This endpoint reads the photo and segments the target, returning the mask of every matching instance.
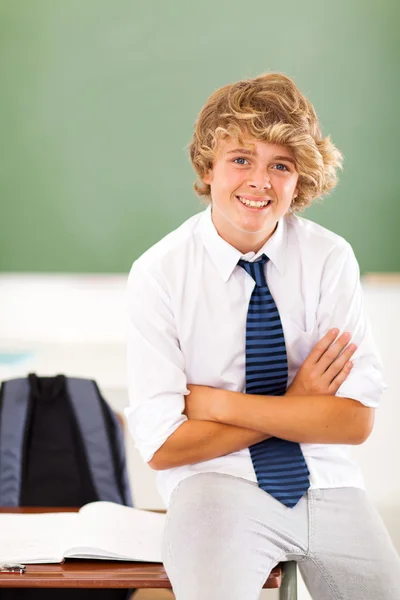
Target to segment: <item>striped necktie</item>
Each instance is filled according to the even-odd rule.
[[[268,286],[263,267],[269,259],[264,253],[256,263],[239,260],[239,264],[255,280],[256,284],[251,296],[248,311],[246,329],[246,393],[279,396],[284,395],[287,387],[288,367],[284,335],[278,310]],[[299,444],[278,438],[272,437],[249,448],[259,487],[290,508],[295,506],[309,487],[309,472]]]

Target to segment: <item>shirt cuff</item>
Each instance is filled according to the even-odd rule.
[[[380,404],[383,392],[388,388],[387,384],[382,380],[379,371],[372,367],[369,373],[361,373],[351,372],[344,383],[340,387],[336,393],[336,396],[353,399],[370,408],[378,408]]]
[[[156,452],[166,441],[182,423],[186,421],[187,419],[186,415],[180,415],[179,418],[170,423],[163,422],[155,431],[154,427],[151,433],[138,425],[140,421],[135,414],[136,413],[136,409],[132,407],[124,408],[124,413],[127,419],[129,429],[135,443],[135,446],[138,450],[142,458],[145,462],[149,462],[153,457]]]

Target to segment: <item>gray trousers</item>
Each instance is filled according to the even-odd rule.
[[[294,509],[288,508],[247,480],[217,473],[194,474],[180,482],[173,492],[168,512],[163,545],[163,560],[177,600],[258,600],[263,584],[276,563],[295,560],[313,600],[400,600],[400,559],[380,517],[364,491],[357,488],[340,488],[309,490]]]

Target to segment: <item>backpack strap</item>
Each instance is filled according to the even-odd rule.
[[[29,403],[30,390],[29,381],[25,378],[4,381],[1,390],[0,443],[0,506],[19,506],[22,475],[22,465],[23,443]]]
[[[123,430],[120,422],[114,411],[104,402],[105,408],[109,413],[114,426],[115,436],[115,440],[116,458],[118,466],[118,472],[120,475],[124,499],[124,503],[126,506],[133,507],[133,503],[126,462],[126,456]]]
[[[67,387],[68,392],[81,434],[94,486],[100,500],[124,504],[124,500],[120,492],[120,485],[118,481],[115,463],[102,409],[101,402],[96,385],[93,381],[85,379],[66,377]]]

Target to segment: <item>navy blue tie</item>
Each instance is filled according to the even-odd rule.
[[[278,310],[267,283],[264,270],[268,257],[264,254],[256,263],[239,260],[239,264],[255,280],[256,284],[251,296],[248,311],[246,329],[246,393],[279,396],[284,395],[287,388],[288,366],[284,335]],[[295,506],[310,486],[308,469],[299,444],[278,438],[272,437],[249,448],[259,487],[290,508]]]

